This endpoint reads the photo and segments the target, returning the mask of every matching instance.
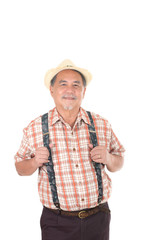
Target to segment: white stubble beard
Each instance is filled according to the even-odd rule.
[[[64,106],[64,109],[67,110],[71,111],[73,108],[73,106],[69,105],[71,106]]]
[[[71,111],[73,108],[73,106],[71,105],[67,106],[69,105],[65,105],[63,106],[65,110],[67,110]],[[62,98],[67,97],[67,96],[75,98],[76,101],[77,97],[73,95],[69,95],[65,94],[67,95],[62,96]]]

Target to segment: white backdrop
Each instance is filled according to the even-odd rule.
[[[122,240],[160,239],[159,225],[160,207],[160,199],[159,188],[160,182],[159,171],[159,163],[160,159],[159,152],[160,124],[159,105],[160,99],[159,92],[160,70],[160,13],[159,1],[153,0],[138,0],[130,1],[126,0],[98,1],[83,0],[35,1],[8,0],[0,2],[0,23],[1,27],[0,48],[0,77],[1,117],[0,121],[1,145],[0,204],[0,218],[1,234],[4,240],[14,239],[18,240],[41,239],[39,221],[42,207],[39,199],[37,187],[37,172],[29,177],[21,177],[16,173],[14,165],[14,156],[18,149],[22,138],[22,130],[36,117],[46,112],[54,106],[53,100],[43,82],[44,76],[47,70],[58,65],[64,58],[69,58],[78,66],[86,68],[92,73],[93,79],[88,87],[82,106],[86,109],[97,113],[109,120],[114,131],[126,150],[124,167],[121,171],[109,174],[113,182],[113,191],[109,203],[112,213],[110,240],[124,239]]]

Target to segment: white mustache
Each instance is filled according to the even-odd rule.
[[[66,94],[62,96],[62,99],[67,98],[71,98],[76,99],[78,98],[74,95],[72,94],[68,95],[70,94]]]

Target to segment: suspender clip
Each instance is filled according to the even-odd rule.
[[[49,132],[47,132],[42,134],[44,135],[42,136],[49,135]]]
[[[91,132],[96,133],[96,131],[90,130],[88,131]]]

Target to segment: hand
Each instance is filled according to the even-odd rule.
[[[42,165],[49,162],[48,158],[49,156],[49,152],[47,148],[45,147],[41,147],[37,149],[35,153],[34,159],[35,165],[36,163],[37,168],[40,167],[44,166]],[[53,148],[53,144],[49,144],[50,149],[52,146]]]
[[[89,144],[90,149],[91,149],[90,153],[91,157],[92,160],[98,163],[108,164],[107,163],[109,162],[110,158],[110,154],[107,150],[105,146],[97,146],[93,148],[93,145],[91,144]]]

